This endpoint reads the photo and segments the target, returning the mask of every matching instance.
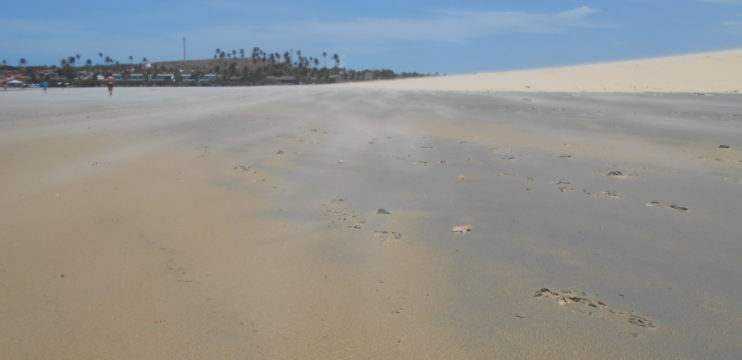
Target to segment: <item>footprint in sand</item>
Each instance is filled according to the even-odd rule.
[[[335,224],[342,225],[349,229],[360,230],[367,222],[363,217],[352,210],[343,205],[344,201],[343,199],[331,200],[329,203],[322,203],[321,206],[325,208],[325,214],[328,218],[331,225]]]
[[[604,191],[596,195],[599,197],[603,198],[620,199],[624,197],[619,193],[615,191]]]
[[[621,179],[625,179],[634,178],[638,176],[634,173],[629,173],[625,171],[621,170],[612,170],[607,172],[595,173],[595,175],[600,176],[614,178]]]
[[[680,206],[676,204],[670,204],[669,207],[670,208],[678,211],[685,212],[689,210],[687,207]]]
[[[611,190],[603,191],[599,193],[593,193],[589,191],[586,189],[582,189],[582,192],[587,195],[593,197],[605,198],[610,199],[623,199],[624,196],[620,193],[616,191]]]
[[[560,192],[572,192],[576,190],[572,187],[570,182],[560,180],[554,183],[559,187]]]
[[[670,209],[675,210],[681,212],[685,212],[690,211],[688,207],[678,205],[674,203],[666,204],[656,201],[651,201],[646,203],[645,202],[645,206],[650,207],[661,207]]]
[[[403,234],[392,231],[380,230],[378,231],[374,231],[374,238],[375,236],[378,240],[379,238],[379,243],[392,242],[397,242],[401,240]]]
[[[622,311],[614,308],[608,305],[604,302],[596,299],[596,296],[581,291],[571,290],[552,290],[548,288],[542,288],[534,293],[533,297],[553,300],[561,306],[576,312],[598,317],[606,320],[617,321],[625,321],[632,325],[648,329],[652,329],[656,328],[655,322],[651,319],[631,311]]]

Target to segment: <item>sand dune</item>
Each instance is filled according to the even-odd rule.
[[[356,84],[352,86],[388,89],[410,90],[457,91],[491,91],[568,92],[697,92],[736,93],[742,90],[742,49],[725,51],[606,63],[575,66],[515,71],[398,80]]]

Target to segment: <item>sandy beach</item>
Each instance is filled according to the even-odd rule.
[[[603,63],[540,69],[487,73],[430,77],[426,78],[373,82],[354,85],[371,88],[405,90],[421,90],[485,92],[490,91],[542,92],[650,92],[681,93],[711,92],[716,93],[739,93],[742,89],[742,73],[739,69],[739,65],[742,60],[742,49],[732,50]]]
[[[444,84],[444,77],[353,85],[231,88],[117,88],[109,98],[104,88],[0,91],[0,357],[7,359],[736,359],[742,358],[742,147],[742,99],[731,91],[742,87],[739,69],[721,85],[686,78],[687,87],[671,83],[629,89],[592,84],[582,77],[553,88],[537,82],[540,77],[521,73],[531,89],[484,87],[464,78]],[[451,232],[459,225],[471,225],[471,232]],[[733,63],[740,51],[721,56]]]

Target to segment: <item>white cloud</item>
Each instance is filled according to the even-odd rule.
[[[504,33],[518,32],[531,33],[543,33],[557,31],[556,26],[538,15],[521,13],[450,13],[440,17],[428,19],[365,18],[344,22],[308,22],[286,29],[290,32],[309,34],[314,36],[342,41],[369,41],[373,42],[392,40],[428,41],[442,41],[451,42]]]
[[[709,3],[728,4],[738,4],[742,3],[742,1],[738,0],[697,0],[697,1]]]
[[[735,34],[742,34],[742,21],[732,20],[728,21],[726,21],[722,23],[722,29],[723,31]]]
[[[87,31],[83,26],[44,23],[36,21],[0,21],[0,42],[8,53],[19,53],[35,58],[50,54],[61,57],[71,52],[96,55],[99,51],[113,56],[120,60],[128,57],[131,50],[138,59],[144,54],[151,59],[170,58],[179,51],[180,39],[184,35],[188,37],[190,54],[194,56],[211,56],[215,47],[254,46],[283,51],[293,47],[307,50],[330,49],[352,53],[378,53],[392,45],[396,41],[422,41],[450,43],[463,42],[510,33],[544,34],[596,26],[589,21],[599,10],[584,6],[560,12],[545,13],[531,12],[467,12],[455,11],[433,12],[419,18],[387,18],[371,17],[337,21],[308,20],[286,23],[275,23],[262,26],[233,24],[187,27],[171,33],[158,33],[145,37],[138,36],[133,44],[132,37],[124,32],[117,36]],[[232,6],[230,0],[220,0],[220,6]],[[117,51],[128,51],[122,55]]]
[[[587,25],[583,19],[599,10],[586,7],[582,7],[556,14],[516,12],[443,12],[437,17],[418,19],[366,18],[345,22],[308,22],[295,27],[292,31],[307,32],[314,35],[351,40],[381,41],[388,40],[421,40],[453,42],[508,33],[549,33],[561,31],[571,27]]]
[[[583,18],[591,14],[595,13],[600,12],[600,10],[585,6],[583,6],[571,10],[565,11],[559,14],[561,17],[572,18]]]
[[[529,33],[533,34],[561,32],[571,28],[593,26],[586,18],[600,10],[584,6],[558,13],[496,12],[458,12],[454,11],[438,12],[432,17],[424,18],[361,18],[345,21],[307,21],[260,28],[243,26],[231,26],[202,29],[200,37],[225,38],[231,32],[264,44],[279,43],[283,44],[312,42],[335,43],[362,43],[371,44],[397,40],[406,41],[424,41],[457,42],[509,33]]]

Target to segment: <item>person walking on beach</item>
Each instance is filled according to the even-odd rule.
[[[43,81],[41,84],[41,86],[43,89],[44,93],[47,93],[48,86],[48,82],[47,81]]]
[[[108,88],[108,92],[109,96],[112,96],[115,79],[110,73],[106,80]]]

